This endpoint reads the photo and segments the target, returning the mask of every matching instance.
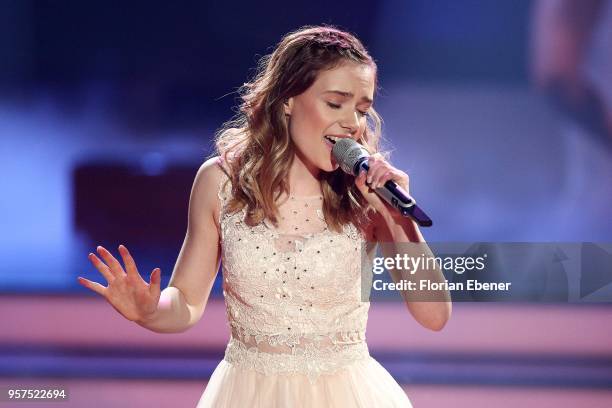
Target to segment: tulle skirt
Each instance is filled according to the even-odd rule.
[[[313,381],[303,374],[280,374],[266,375],[254,370],[236,366],[224,360],[217,366],[196,408],[319,408],[389,408],[407,408],[413,407],[402,389],[389,373],[372,357],[356,361],[332,374],[322,374]]]

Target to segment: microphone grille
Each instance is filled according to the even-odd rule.
[[[340,166],[341,169],[348,174],[355,175],[355,166],[360,160],[360,159],[369,157],[367,150],[354,140],[347,138],[342,138],[335,143],[332,149],[332,153],[336,161]]]

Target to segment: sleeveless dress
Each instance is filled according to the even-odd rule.
[[[367,242],[355,226],[346,226],[341,234],[328,229],[323,217],[321,196],[287,197],[279,204],[280,217],[277,227],[266,221],[252,228],[244,223],[245,209],[232,214],[224,210],[232,187],[226,174],[218,192],[221,206],[219,223],[221,232],[223,291],[231,334],[224,358],[215,369],[197,407],[231,408],[360,407],[366,408],[387,407],[411,407],[410,401],[400,386],[384,368],[370,356],[365,339],[369,302],[362,301],[361,278],[361,255]]]

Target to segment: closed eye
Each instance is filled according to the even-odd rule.
[[[327,102],[327,104],[330,108],[335,109],[340,109],[341,107],[341,105],[332,103],[331,102]],[[358,111],[358,112],[362,117],[366,117],[370,115],[369,114],[367,111]]]

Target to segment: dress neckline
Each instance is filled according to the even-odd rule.
[[[297,200],[314,199],[318,199],[322,200],[323,198],[324,197],[320,194],[316,194],[318,195],[299,196],[291,195],[289,197],[290,200]]]

